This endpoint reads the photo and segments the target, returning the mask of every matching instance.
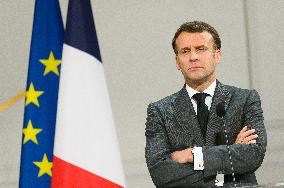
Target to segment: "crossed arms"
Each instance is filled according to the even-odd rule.
[[[246,125],[240,132],[237,136],[235,143],[236,144],[254,144],[256,143],[256,139],[258,136],[259,135],[255,134],[255,129],[248,129],[248,128]],[[192,153],[193,148],[186,148],[186,149],[178,151],[175,151],[170,154],[170,158],[175,161],[182,164],[185,163],[193,163],[193,151]]]
[[[203,146],[204,171],[195,171],[193,168],[193,163],[192,148],[188,148],[180,151],[172,151],[165,126],[165,112],[153,103],[148,106],[148,113],[146,125],[146,144],[145,153],[147,165],[154,184],[157,186],[167,187],[183,185],[190,185],[207,177],[216,175],[216,171],[222,171],[226,174],[232,174],[227,148],[227,145],[209,146]],[[236,135],[234,144],[230,145],[230,150],[234,166],[234,173],[241,174],[252,173],[260,166],[263,160],[267,143],[262,111],[259,97],[256,91],[251,91],[244,107],[243,120],[243,125],[248,125],[253,129],[249,129],[245,127]]]

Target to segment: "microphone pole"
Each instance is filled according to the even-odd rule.
[[[221,102],[217,104],[216,109],[217,116],[218,116],[222,119],[223,123],[223,126],[226,139],[226,143],[229,156],[230,163],[231,167],[233,180],[234,186],[236,188],[236,181],[234,171],[232,159],[230,150],[229,145],[228,136],[225,124],[224,117],[226,113],[225,104],[225,102]]]

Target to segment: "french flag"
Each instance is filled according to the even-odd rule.
[[[90,0],[69,0],[68,10],[63,49],[57,113],[53,163],[52,188],[84,188],[88,187],[105,188],[120,188],[125,187],[125,183],[123,171],[110,103],[106,83],[105,76],[97,39]]]

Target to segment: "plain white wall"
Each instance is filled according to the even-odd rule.
[[[183,84],[183,78],[175,67],[174,53],[171,48],[171,40],[177,28],[185,21],[200,20],[207,22],[216,28],[221,36],[223,57],[222,62],[218,67],[218,77],[223,83],[230,84],[245,88],[257,88],[262,98],[269,135],[268,153],[262,168],[258,171],[259,183],[271,183],[283,180],[284,165],[275,170],[275,164],[279,163],[284,161],[281,152],[284,148],[280,142],[283,121],[282,112],[284,108],[282,101],[283,61],[284,57],[282,51],[284,45],[283,41],[284,17],[284,2],[280,0],[269,3],[263,0],[253,1],[237,0],[233,1],[221,0],[217,1],[207,0],[181,0],[177,1],[165,0],[152,0],[140,1],[126,0],[122,1],[108,0],[93,0],[92,4],[103,62],[115,120],[127,183],[128,187],[154,187],[149,176],[146,166],[144,156],[145,139],[144,135],[146,112],[147,105],[180,89]],[[0,8],[1,15],[0,20],[1,57],[0,66],[0,104],[15,95],[21,90],[25,88],[33,16],[34,0],[14,0],[12,1],[1,1]],[[17,187],[20,156],[21,133],[23,116],[24,100],[23,100],[0,114],[1,123],[0,130],[1,143],[0,148],[1,155],[0,166],[0,187]],[[67,0],[61,0],[63,18],[66,19]],[[277,176],[273,176],[273,172],[277,172]]]
[[[283,115],[284,103],[282,103],[284,90],[283,84],[284,78],[284,55],[283,51],[284,43],[284,17],[283,13],[284,7],[284,2],[280,0],[271,2],[265,1],[261,1],[261,2],[253,0],[247,2],[249,20],[249,38],[251,46],[251,56],[252,68],[253,86],[261,93],[263,98],[270,102],[264,102],[263,106],[267,120],[283,120]]]

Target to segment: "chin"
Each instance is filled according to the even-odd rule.
[[[191,77],[187,77],[189,81],[190,80],[196,82],[198,82],[202,81],[206,79],[206,77],[202,76],[189,76]]]
[[[187,80],[194,83],[202,83],[207,81],[206,77],[187,77],[186,80]]]

